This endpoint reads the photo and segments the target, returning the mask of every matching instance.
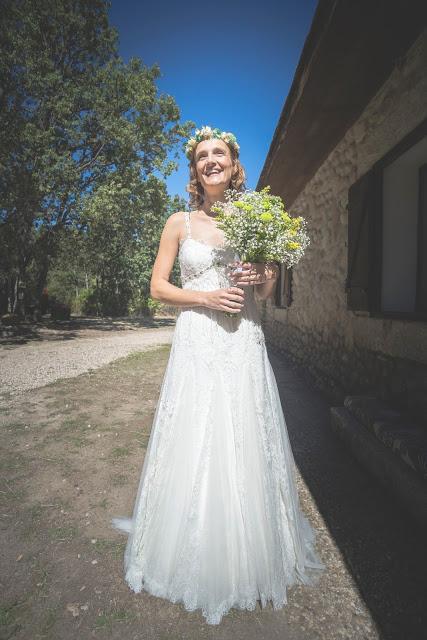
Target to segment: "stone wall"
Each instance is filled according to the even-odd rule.
[[[349,187],[388,151],[427,116],[427,33],[423,32],[369,104],[360,118],[348,131],[298,197],[291,209],[292,213],[304,216],[307,220],[311,243],[302,262],[293,269],[292,303],[288,309],[276,308],[272,300],[261,304],[266,337],[276,347],[284,350],[323,388],[339,400],[344,394],[373,391],[399,408],[405,408],[427,421],[427,322],[369,317],[367,313],[348,310],[346,304],[345,281],[347,273],[347,211]]]

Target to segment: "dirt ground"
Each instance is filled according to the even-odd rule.
[[[161,380],[170,350],[170,344],[120,359],[96,371],[30,391],[9,401],[3,397],[0,418],[4,436],[1,454],[2,481],[1,485],[1,588],[3,592],[0,620],[0,638],[25,638],[36,640],[40,638],[115,637],[124,623],[136,625],[143,612],[140,601],[130,604],[129,591],[122,578],[122,561],[126,538],[109,529],[110,517],[118,513],[130,514],[135,487],[148,438]]]
[[[293,586],[288,592],[289,604],[276,612],[269,603],[263,611],[259,603],[254,612],[232,609],[219,625],[207,625],[200,611],[187,612],[181,603],[175,604],[147,593],[133,594],[123,579],[123,558],[127,538],[110,527],[111,518],[117,515],[131,515],[145,452],[160,388],[170,351],[170,344],[153,346],[72,378],[63,379],[37,389],[28,390],[17,396],[5,394],[0,398],[0,425],[2,435],[0,493],[0,534],[1,578],[0,639],[24,640],[64,640],[98,638],[128,640],[271,639],[276,638],[292,640],[378,639],[377,632],[336,547],[318,513],[307,487],[301,482],[299,489],[304,509],[319,531],[322,557],[329,568],[320,587]]]

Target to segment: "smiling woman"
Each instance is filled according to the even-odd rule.
[[[190,207],[198,209],[203,203],[206,198],[205,187],[205,181],[208,176],[203,172],[215,169],[221,177],[213,179],[223,185],[223,190],[217,189],[212,191],[212,195],[218,194],[218,199],[221,199],[224,188],[232,188],[238,191],[243,191],[245,188],[245,171],[239,160],[239,151],[237,146],[227,144],[223,139],[214,138],[203,140],[197,144],[197,153],[190,157],[190,180],[186,189],[190,196]]]
[[[240,188],[244,181],[244,170],[238,162],[238,146],[229,135],[204,127],[202,138],[189,140],[190,164],[194,190],[190,192],[200,207],[197,211],[176,212],[169,217],[162,234],[151,283],[153,297],[181,307],[144,461],[132,518],[115,518],[112,524],[129,535],[125,556],[125,579],[136,593],[142,590],[174,602],[182,602],[187,610],[201,609],[208,624],[218,624],[231,607],[254,610],[259,600],[263,608],[270,599],[275,610],[287,603],[287,588],[296,583],[313,584],[324,568],[315,551],[315,533],[300,507],[295,474],[295,465],[276,381],[268,356],[252,284],[258,284],[252,265],[243,265],[237,286],[231,286],[226,269],[235,252],[223,243],[211,206],[216,200],[224,201],[226,189],[232,184]],[[181,267],[182,289],[170,284],[168,278],[177,253]]]

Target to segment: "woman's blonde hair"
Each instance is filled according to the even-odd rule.
[[[190,180],[186,187],[186,191],[189,192],[189,202],[191,210],[200,208],[204,200],[204,190],[201,184],[198,180],[195,159],[195,152],[197,147],[195,147],[191,155],[189,166],[190,170]],[[237,150],[224,141],[230,151],[231,156],[234,168],[230,182],[229,187],[238,191],[244,191],[246,188],[245,184],[246,176],[245,171],[239,159]]]

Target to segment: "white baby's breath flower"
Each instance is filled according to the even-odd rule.
[[[187,140],[185,150],[186,156],[190,159],[195,148],[200,141],[215,137],[223,140],[234,148],[239,153],[240,147],[237,143],[236,137],[230,132],[222,132],[217,128],[213,129],[209,124],[195,130],[195,134]]]
[[[220,201],[213,203],[211,209],[217,212],[217,224],[225,233],[226,241],[240,255],[241,259],[257,262],[277,261],[285,264],[289,267],[297,264],[305,252],[310,240],[306,230],[306,222],[302,216],[292,219],[285,210],[284,204],[279,196],[273,196],[268,193],[270,187],[266,187],[259,192],[248,190],[240,192],[230,189],[225,192],[226,202]]]

